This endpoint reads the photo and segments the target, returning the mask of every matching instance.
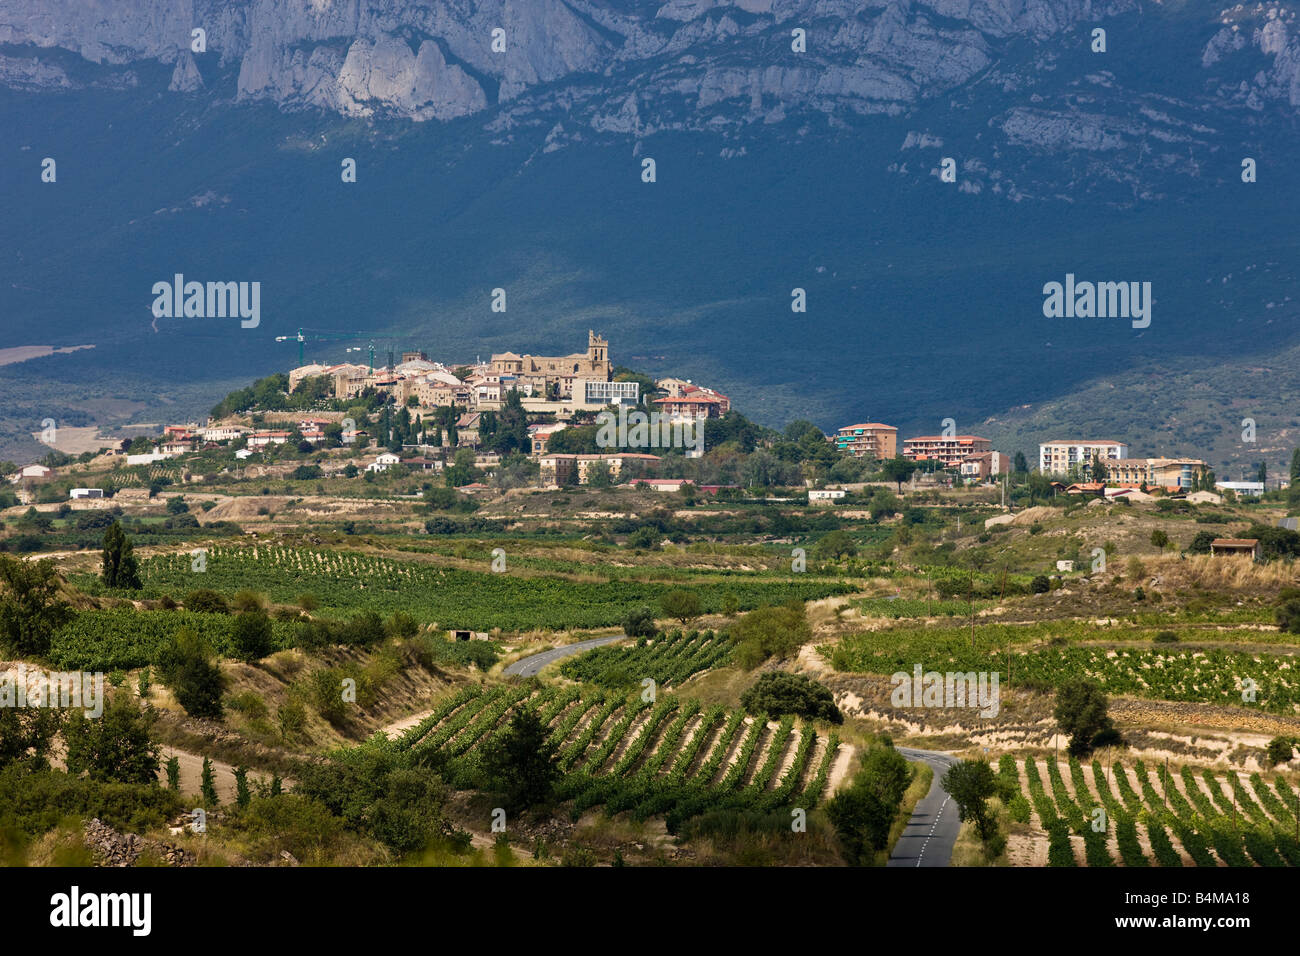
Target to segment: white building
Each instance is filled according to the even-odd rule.
[[[1039,471],[1045,474],[1066,475],[1074,468],[1090,464],[1095,459],[1123,459],[1129,456],[1129,448],[1125,443],[1103,440],[1092,441],[1053,441],[1040,444]]]
[[[842,489],[813,489],[808,491],[809,504],[827,504],[835,500],[844,498],[847,492]]]
[[[70,491],[70,499],[95,498],[104,498],[103,490],[99,488],[72,488]]]
[[[583,380],[582,385],[583,404],[589,406],[636,405],[639,399],[639,391],[640,383],[633,381],[629,382],[594,380]]]
[[[238,439],[250,430],[238,425],[219,425],[206,427],[200,430],[200,435],[203,440],[212,442],[231,441]]]
[[[1214,486],[1221,491],[1231,490],[1239,496],[1259,497],[1265,492],[1264,483],[1247,481],[1217,481]]]
[[[366,466],[366,470],[372,472],[383,472],[388,470],[392,466],[400,463],[400,458],[397,454],[389,452],[384,452],[377,456],[374,462]]]
[[[133,455],[129,454],[126,457],[126,464],[129,466],[151,464],[160,461],[165,460],[170,456],[160,451]]]

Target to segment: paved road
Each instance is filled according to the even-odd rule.
[[[508,676],[534,676],[551,663],[566,657],[581,653],[596,647],[625,639],[626,635],[616,635],[590,639],[562,646],[520,659],[507,666],[503,673]]]
[[[954,758],[942,753],[899,747],[899,752],[908,760],[925,762],[935,771],[930,790],[916,805],[908,825],[896,844],[887,866],[892,867],[943,867],[949,864],[960,824],[956,805],[939,784],[945,770],[959,762]]]

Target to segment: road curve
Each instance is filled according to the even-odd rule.
[[[929,792],[915,805],[910,821],[897,842],[887,863],[887,867],[943,867],[949,865],[960,825],[957,807],[940,783],[943,773],[950,767],[958,763],[957,759],[943,753],[898,747],[899,753],[909,760],[924,762],[935,771]]]
[[[503,673],[507,676],[518,676],[525,677],[537,675],[544,667],[557,660],[584,652],[593,648],[625,639],[627,635],[616,635],[589,639],[565,645],[517,660],[506,667]]]

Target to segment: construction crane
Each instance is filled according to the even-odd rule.
[[[317,342],[325,342],[333,340],[354,340],[366,337],[366,333],[332,330],[324,330],[299,328],[295,335],[275,336],[275,342],[297,341],[299,345],[299,368],[304,364],[304,343],[308,341]],[[373,343],[371,349],[371,363],[373,372]]]
[[[374,370],[374,362],[375,346],[372,339],[367,347],[369,355],[369,374],[373,376]],[[363,347],[357,346],[345,348],[345,352],[363,351]]]

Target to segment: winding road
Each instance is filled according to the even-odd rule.
[[[942,753],[899,747],[898,752],[909,760],[924,762],[935,771],[929,792],[915,805],[910,821],[897,842],[887,863],[887,867],[943,867],[949,865],[960,825],[957,806],[939,784],[943,773],[958,762],[955,758]]]
[[[898,747],[898,752],[910,761],[927,763],[935,772],[929,792],[915,805],[910,821],[897,842],[887,863],[887,867],[943,867],[949,865],[960,825],[957,807],[940,783],[942,774],[959,761],[945,753]],[[505,668],[504,675],[526,677],[535,675],[552,662],[607,644],[625,639],[626,635],[615,635],[576,642],[519,659]]]
[[[593,648],[625,639],[626,635],[615,635],[585,640],[562,646],[519,659],[506,667],[503,673],[507,676],[518,676],[525,677],[537,675],[544,667],[557,660],[584,652]]]

